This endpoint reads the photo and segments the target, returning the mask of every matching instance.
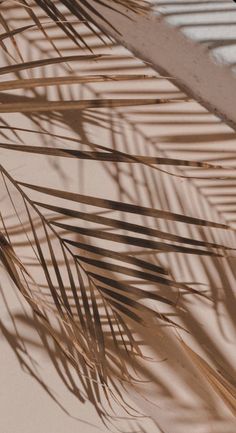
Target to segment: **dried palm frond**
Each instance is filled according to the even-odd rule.
[[[86,396],[92,401],[101,416],[105,417],[101,394],[109,400],[111,395],[129,410],[114,380],[132,384],[138,379],[130,366],[136,365],[136,360],[145,358],[132,327],[141,326],[148,331],[162,326],[189,330],[185,313],[187,306],[186,295],[195,295],[206,303],[214,301],[214,292],[206,292],[197,286],[198,281],[185,282],[175,276],[176,266],[181,272],[183,259],[189,268],[189,257],[194,257],[207,269],[207,260],[229,260],[234,251],[232,224],[228,224],[220,213],[208,216],[184,207],[185,193],[176,188],[176,180],[185,179],[194,191],[212,189],[217,185],[231,184],[234,192],[235,185],[231,167],[219,150],[212,158],[205,142],[203,150],[191,147],[191,136],[180,137],[190,142],[186,149],[183,143],[176,148],[174,136],[162,136],[163,142],[157,146],[155,136],[150,139],[140,130],[140,124],[161,123],[160,118],[166,116],[165,107],[173,107],[173,117],[190,100],[173,88],[162,93],[155,89],[161,78],[145,65],[125,53],[116,53],[116,43],[113,53],[108,53],[111,42],[95,25],[100,3],[114,9],[124,5],[141,14],[147,7],[140,1],[90,2],[82,1],[38,1],[12,5],[13,17],[2,2],[1,22],[3,31],[0,40],[4,62],[0,69],[0,111],[2,115],[0,130],[2,137],[0,150],[10,158],[15,154],[36,160],[47,157],[61,178],[75,175],[76,169],[64,164],[90,162],[104,169],[118,189],[119,199],[101,194],[67,190],[59,185],[53,186],[44,179],[37,181],[31,180],[26,166],[20,179],[12,173],[7,164],[1,162],[2,187],[15,218],[11,225],[5,212],[1,212],[0,258],[9,275],[32,309],[37,319],[51,336],[65,358],[75,368],[83,383]],[[172,203],[168,203],[168,183],[170,181],[179,210],[172,210]],[[219,384],[219,378],[199,360],[200,370],[210,374],[210,381]],[[126,178],[134,185],[134,196],[126,187]],[[234,393],[225,399],[234,407]],[[158,192],[153,199],[150,189],[151,184]],[[18,63],[13,62],[15,51],[20,59]],[[24,250],[30,259],[25,261]],[[45,16],[53,20],[45,23]],[[94,176],[94,184],[99,180]]]

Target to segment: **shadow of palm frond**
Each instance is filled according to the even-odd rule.
[[[58,203],[59,195],[43,186],[27,185],[36,196],[29,196],[27,208],[38,198],[27,224],[31,229],[36,210],[41,212],[41,218],[45,218],[45,210],[55,212],[50,218],[63,237],[73,250],[73,254],[93,275],[96,268],[96,283],[107,299],[112,300],[114,308],[130,305],[130,300],[122,298],[121,292],[126,284],[126,294],[132,291],[138,302],[142,292],[164,298],[168,305],[156,312],[176,321],[191,333],[191,340],[182,334],[231,385],[235,387],[233,362],[230,356],[235,326],[234,266],[233,249],[235,238],[234,233],[224,229],[228,223],[233,227],[235,182],[234,175],[235,157],[233,148],[235,135],[232,131],[194,102],[185,102],[187,98],[169,81],[157,75],[147,66],[114,43],[114,55],[89,64],[85,62],[73,63],[73,75],[62,61],[48,67],[47,72],[38,64],[37,76],[32,68],[27,94],[19,95],[2,93],[3,104],[29,103],[42,104],[42,111],[54,98],[61,103],[71,101],[121,99],[125,94],[130,98],[147,100],[151,96],[156,103],[157,97],[164,102],[160,105],[129,107],[111,106],[99,108],[95,105],[87,110],[24,112],[24,107],[16,108],[28,119],[26,128],[21,127],[21,117],[8,127],[9,117],[4,114],[2,128],[8,149],[25,151],[25,155],[34,151],[27,146],[32,137],[37,144],[39,154],[45,154],[48,147],[47,157],[55,171],[68,185],[71,181],[72,157],[79,174],[80,201],[76,209]],[[192,392],[206,411],[203,415],[205,422],[210,412],[214,422],[222,428],[219,404],[203,384],[204,391],[195,383],[189,382],[195,373],[186,376],[178,366],[183,362],[191,370],[177,339],[162,327],[162,337],[158,341],[158,355],[168,356],[169,371],[177,373],[182,387]],[[58,263],[58,245],[53,255],[53,241],[41,221],[31,232],[31,243],[47,250],[47,265],[54,267],[53,287],[61,304],[71,313],[71,302],[64,284],[59,284],[61,265],[69,263],[68,251]],[[46,57],[54,51],[50,40],[35,37],[36,32],[30,29],[20,35],[26,45],[36,47],[36,51],[30,50],[29,58]],[[158,398],[168,397],[168,405],[183,401],[160,368],[153,381],[158,385]],[[101,40],[84,29],[82,33],[94,53],[110,51],[111,44],[105,49]],[[54,39],[61,54],[69,56],[74,52],[74,44],[61,34]],[[83,198],[93,191],[93,199],[104,196],[104,185],[109,181],[109,193],[113,203],[95,201],[98,213],[91,213],[91,199]],[[189,224],[198,217],[205,221],[219,221],[221,229]],[[125,212],[128,208],[114,203],[118,197],[119,202],[139,205],[139,215]],[[159,214],[157,219],[143,211],[143,207],[165,212],[165,219]],[[67,76],[52,88],[48,71],[55,76]],[[155,352],[157,338],[154,334],[148,343]],[[147,342],[148,336],[138,327],[138,318],[133,315],[139,332]],[[71,224],[58,221],[58,214],[71,219]],[[90,179],[96,163],[100,170],[94,178]],[[25,72],[17,70],[16,79],[23,79]],[[40,194],[50,193],[50,201],[36,193],[37,187]],[[25,168],[20,174],[21,182],[25,182]],[[181,354],[175,363],[170,362],[176,353]],[[129,331],[124,321],[125,330],[120,333],[120,338]],[[47,34],[55,32],[55,25],[51,25]],[[85,386],[89,398],[96,401],[97,395],[90,395]],[[94,322],[96,311],[95,306],[90,321]],[[85,80],[81,83],[77,76],[82,73]],[[6,230],[9,235],[14,235],[14,228]],[[210,324],[210,320],[218,330],[217,335]],[[181,222],[173,213],[184,216]],[[93,303],[91,291],[89,295],[89,305]],[[17,247],[28,246],[26,240]],[[169,277],[153,275],[162,272]],[[78,308],[77,312],[83,321],[83,315]],[[130,331],[127,336],[134,345]],[[13,21],[19,24],[19,14]],[[64,157],[69,162],[65,170]],[[208,375],[201,373],[202,381]],[[26,191],[20,183],[16,186]],[[122,303],[117,302],[117,292]],[[29,17],[23,16],[28,24]],[[71,282],[71,287],[79,285]]]

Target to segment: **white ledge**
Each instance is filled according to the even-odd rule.
[[[153,68],[176,79],[177,85],[191,95],[209,110],[219,116],[236,130],[236,3],[232,0],[210,0],[206,1],[184,0],[165,0],[161,1],[151,2],[152,10],[148,16],[139,16],[126,10],[126,8],[121,9],[125,16],[101,6],[100,10],[103,16],[109,20],[118,32],[103,22],[102,27],[131,51],[144,60],[150,62]]]

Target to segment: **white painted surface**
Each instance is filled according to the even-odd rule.
[[[235,421],[223,403],[191,366],[172,337],[164,332],[159,336],[148,334],[150,347],[156,359],[166,361],[146,365],[145,375],[153,382],[141,390],[155,405],[134,394],[133,398],[144,412],[153,417],[167,433],[235,433]],[[18,361],[6,338],[2,333],[2,364],[0,378],[3,391],[0,397],[1,419],[1,430],[5,433],[59,433],[96,432],[98,426],[105,432],[89,401],[83,404],[71,394],[61,381],[42,346],[37,347],[37,337],[28,326],[23,326],[22,335],[30,338],[28,345],[30,352],[38,362],[42,377],[70,414],[66,414],[49,398],[44,390],[37,382],[22,371]],[[205,158],[216,158],[220,161],[226,151],[234,150],[235,136],[230,129],[194,102],[146,108],[121,110],[124,137],[127,141],[129,151],[147,154],[197,158],[197,150],[203,148]],[[197,299],[185,300],[189,318],[187,322],[192,329],[193,336],[189,341],[205,358],[221,367],[223,372],[235,373],[235,331],[233,317],[235,302],[233,295],[235,290],[234,263],[229,260],[223,265],[209,260],[207,270],[201,260],[194,257],[172,256],[171,259],[163,258],[167,266],[171,266],[177,279],[181,281],[199,281],[209,286],[214,280],[213,288],[221,297],[225,289],[227,297],[220,305],[218,314],[209,306]],[[216,202],[208,181],[186,181],[155,172],[148,179],[148,183],[143,182],[143,173],[139,168],[131,173],[120,173],[123,188],[122,199],[136,203],[142,198],[144,204],[159,207],[177,212],[183,212],[182,205],[186,214],[218,220],[225,219],[235,225],[234,217],[228,210],[228,204],[218,197]],[[119,191],[104,165],[89,162],[79,166],[80,174],[79,181],[84,180],[83,185],[79,184],[75,165],[66,166],[62,159],[60,167],[67,176],[67,185],[52,166],[42,158],[22,157],[1,151],[1,161],[17,179],[78,190],[94,195],[118,198]],[[183,98],[182,94],[167,80],[149,81],[140,88],[144,95],[151,93],[157,96]],[[11,308],[18,318],[17,326],[22,326],[19,316],[22,312],[22,308],[3,278],[1,269],[1,277]],[[87,133],[100,144],[105,140],[107,145],[112,143],[109,133],[88,124]],[[105,98],[115,90],[124,92],[128,89],[111,82],[110,86],[94,86],[94,91],[100,91]],[[203,236],[200,231],[175,224],[166,227],[182,235]],[[236,241],[234,237],[221,232],[212,234],[212,239],[231,244]],[[14,331],[4,304],[1,298],[1,318],[9,331]],[[159,428],[145,420],[141,426],[149,433],[159,433]],[[126,422],[123,431],[138,431],[137,424]],[[24,120],[11,116],[11,122],[22,125]],[[78,417],[87,422],[92,422],[92,427],[72,417]],[[80,89],[74,86],[74,96],[80,94]],[[39,144],[40,140],[32,139],[32,143]],[[137,130],[133,130],[133,125],[138,125]],[[125,143],[119,142],[121,149]],[[133,91],[131,83],[128,90]]]
[[[235,108],[236,92],[236,78],[235,74],[236,56],[236,4],[230,0],[210,1],[178,0],[164,0],[162,1],[149,1],[153,8],[148,17],[138,16],[123,9],[125,16],[101,7],[103,15],[109,18],[120,34],[103,24],[104,28],[113,35],[123,44],[140,57],[149,62],[155,68],[174,78],[181,87],[210,110],[220,116],[236,129],[236,112]]]

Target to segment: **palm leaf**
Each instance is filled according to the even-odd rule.
[[[118,396],[122,405],[122,397],[113,381],[114,377],[133,383],[133,377],[127,366],[143,355],[129,324],[151,328],[162,324],[188,329],[197,337],[183,312],[187,310],[193,321],[185,296],[191,293],[208,303],[211,296],[216,306],[214,283],[211,293],[196,289],[196,281],[186,282],[175,276],[177,270],[187,267],[192,271],[191,257],[209,273],[213,262],[217,264],[223,276],[221,256],[230,264],[234,243],[232,224],[235,216],[232,210],[235,185],[231,150],[227,159],[224,146],[218,148],[211,146],[219,138],[198,133],[172,136],[167,132],[160,137],[150,137],[146,131],[150,124],[163,125],[173,122],[183,126],[177,115],[185,110],[190,114],[193,106],[187,107],[186,97],[173,88],[157,96],[155,88],[162,79],[146,66],[123,53],[108,56],[104,42],[111,46],[111,41],[94,26],[99,9],[84,1],[66,1],[67,12],[61,12],[61,2],[40,2],[33,8],[16,4],[13,19],[5,20],[1,46],[6,54],[5,64],[0,70],[4,79],[0,82],[2,122],[1,133],[5,135],[1,148],[10,156],[10,151],[21,151],[23,155],[47,155],[60,171],[60,158],[75,158],[78,162],[91,161],[102,166],[119,187],[119,201],[96,195],[81,194],[30,182],[25,170],[23,180],[16,181],[7,168],[1,167],[5,188],[19,221],[18,225],[9,226],[7,217],[2,215],[1,259],[10,276],[64,356],[76,370],[84,385],[85,394],[94,404],[101,416],[105,416],[101,403],[101,389],[109,401],[109,395]],[[189,188],[196,194],[201,212],[194,213],[186,204],[183,192],[187,187],[181,187],[167,178],[161,167],[167,165],[170,174],[187,180]],[[86,127],[109,132],[108,145],[94,143],[87,134]],[[224,398],[230,377],[222,385],[214,370],[207,371],[211,382],[216,382]],[[7,113],[22,113],[28,126],[16,125]],[[216,212],[209,212],[206,216],[201,206],[202,199],[210,203],[214,199]],[[172,202],[168,202],[168,187],[173,190],[180,211],[172,211]],[[26,267],[21,248],[30,248],[32,262]],[[134,196],[123,185],[123,175],[128,177],[134,185]],[[138,2],[129,2],[128,7],[142,13],[145,8]],[[33,276],[36,262],[41,271],[41,281],[35,282]],[[33,51],[27,62],[20,41]],[[227,203],[219,190],[225,185],[230,188]],[[231,408],[235,405],[233,392],[224,399]],[[21,60],[19,64],[12,64],[16,47]],[[78,44],[93,52],[78,54]],[[78,85],[82,85],[86,96],[74,92]],[[198,366],[202,374],[206,376],[205,364],[201,361]],[[150,185],[154,185],[158,194],[153,201]],[[37,145],[28,145],[28,137],[36,139]],[[17,240],[17,231],[23,233],[24,241]],[[196,113],[195,125],[204,125]],[[166,107],[170,110],[171,120],[166,120]],[[52,22],[46,25],[44,19],[48,15]],[[226,134],[224,140],[234,140],[230,134]],[[65,141],[76,148],[64,147]],[[114,3],[114,7],[119,9],[121,2]],[[18,209],[23,209],[24,222]],[[56,28],[64,33],[54,34]],[[117,136],[119,130],[123,143]],[[195,145],[202,140],[203,146]],[[201,170],[201,177],[195,172]],[[127,130],[132,130],[132,138]]]

